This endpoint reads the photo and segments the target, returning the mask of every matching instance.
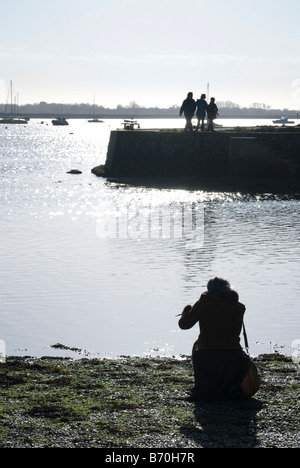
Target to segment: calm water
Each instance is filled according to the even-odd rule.
[[[256,197],[230,193],[215,193],[137,188],[109,183],[91,174],[91,168],[105,162],[110,131],[120,126],[121,121],[108,120],[103,124],[90,124],[85,121],[70,120],[70,127],[54,127],[47,121],[32,120],[27,126],[0,126],[0,214],[1,218],[0,237],[0,299],[1,313],[0,338],[6,342],[7,355],[69,355],[76,357],[74,352],[55,351],[50,346],[57,343],[84,349],[92,356],[111,357],[127,354],[148,355],[176,355],[189,353],[199,330],[179,331],[176,316],[187,303],[194,303],[204,289],[209,278],[218,275],[228,278],[239,293],[247,308],[246,322],[252,354],[278,349],[289,354],[297,351],[295,346],[300,338],[299,300],[300,296],[300,200],[261,194]],[[173,205],[184,208],[189,218],[196,206],[198,228],[201,235],[196,241],[178,236],[155,236],[138,239],[133,236],[102,236],[103,220],[116,222],[116,207],[123,222],[129,206],[139,213],[139,221],[162,208],[166,214]],[[143,128],[184,126],[182,120],[146,120],[141,122]],[[242,125],[241,121],[218,121],[227,125]],[[82,175],[66,174],[71,169],[81,169]],[[250,120],[251,126],[260,123]]]

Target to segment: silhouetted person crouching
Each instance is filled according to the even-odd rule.
[[[246,368],[245,354],[240,344],[240,334],[242,329],[245,306],[239,302],[239,297],[236,291],[232,290],[227,280],[217,277],[210,280],[207,285],[207,289],[196,303],[185,307],[178,324],[181,329],[189,329],[198,323],[200,328],[200,334],[193,347],[192,354],[192,359],[194,370],[195,385],[189,398],[192,402],[201,398],[218,398],[222,397],[239,398],[240,392],[240,383]]]

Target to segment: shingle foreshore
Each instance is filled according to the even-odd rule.
[[[186,401],[185,397],[193,384],[193,375],[190,357],[185,356],[181,358],[121,357],[117,359],[89,359],[9,357],[6,363],[0,364],[0,448],[104,448],[108,449],[149,448],[177,448],[186,449],[211,448],[298,448],[300,444],[299,364],[288,357],[277,354],[258,356],[255,360],[261,376],[261,388],[254,398],[238,401],[211,401],[192,403]]]

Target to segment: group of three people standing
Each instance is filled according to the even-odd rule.
[[[185,131],[193,131],[192,120],[196,110],[197,121],[198,119],[196,130],[198,131],[200,127],[200,121],[201,123],[201,130],[204,131],[204,122],[207,113],[208,124],[207,131],[214,131],[213,123],[216,118],[218,114],[218,108],[215,102],[215,98],[211,98],[209,105],[207,103],[205,94],[202,94],[200,100],[199,98],[196,102],[193,98],[193,93],[189,92],[186,99],[184,100],[180,109],[180,116],[184,114],[186,121]]]

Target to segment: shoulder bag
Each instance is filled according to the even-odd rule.
[[[246,351],[245,356],[245,372],[242,378],[240,386],[241,388],[241,398],[250,398],[256,394],[260,387],[260,379],[256,365],[250,357],[249,352],[249,348],[247,336],[245,326],[243,322],[243,332],[245,343],[245,347]]]

